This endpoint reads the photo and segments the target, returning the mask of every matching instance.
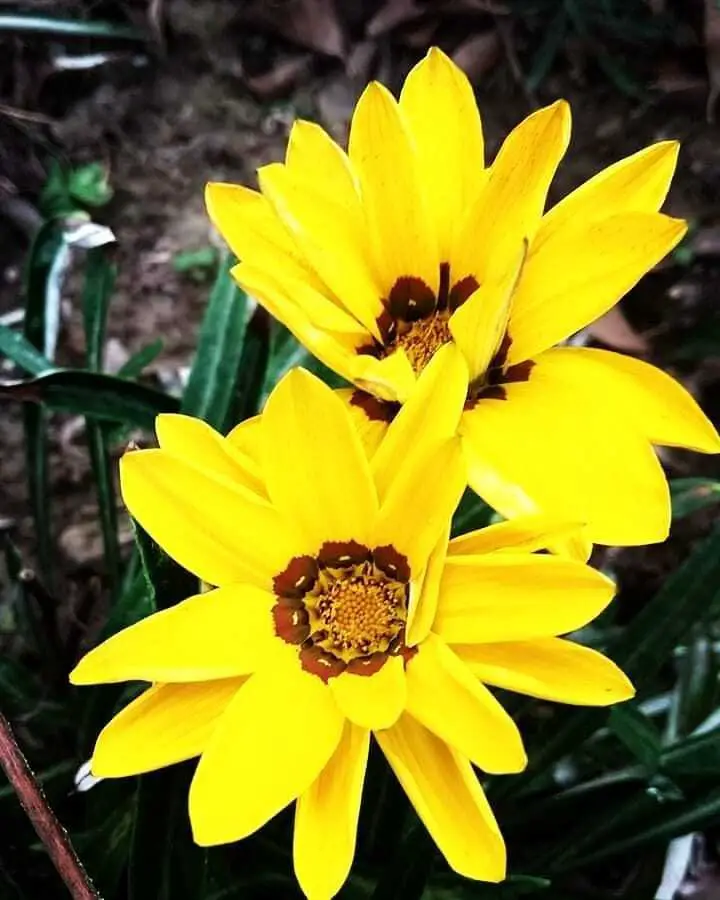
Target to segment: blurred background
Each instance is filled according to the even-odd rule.
[[[313,119],[343,143],[353,106],[368,79],[377,78],[397,92],[407,71],[433,43],[442,47],[468,73],[479,98],[490,159],[509,130],[532,110],[562,96],[571,102],[575,128],[570,149],[554,183],[553,201],[605,166],[658,139],[678,139],[683,143],[678,170],[665,211],[690,221],[688,238],[617,307],[578,338],[582,341],[637,355],[673,373],[692,391],[716,424],[720,421],[720,128],[720,2],[714,0],[30,0],[21,4],[0,0],[0,325],[28,331],[25,299],[38,270],[51,297],[43,350],[61,365],[82,366],[86,351],[77,250],[108,244],[117,271],[101,368],[110,373],[143,372],[143,382],[177,395],[185,382],[222,247],[204,212],[203,186],[210,179],[255,184],[256,167],[282,158],[290,125],[296,117]],[[0,402],[0,533],[8,537],[23,566],[43,568],[43,556],[54,559],[51,589],[62,597],[57,631],[67,647],[89,642],[106,616],[108,569],[82,415],[54,414],[44,472],[53,503],[35,495],[28,465],[40,459],[27,444],[28,424],[20,405]],[[594,560],[620,581],[619,625],[632,618],[661,587],[718,515],[720,464],[716,458],[663,450],[663,460],[673,481],[674,534],[662,547],[599,550]],[[715,878],[719,830],[712,824],[696,839],[675,896],[720,897],[720,881]],[[50,715],[43,691],[30,711],[17,696],[21,738],[38,749],[45,739],[33,731],[33,717]],[[60,217],[77,232],[61,254],[43,238],[45,222]],[[13,704],[13,641],[4,641],[0,687]],[[127,555],[132,541],[130,525],[120,516],[120,555]],[[0,347],[0,382],[18,375]],[[582,896],[655,896],[651,893],[593,893],[585,880]],[[717,674],[714,670],[707,709],[717,704]],[[45,512],[48,539],[38,530],[38,513]],[[124,444],[114,441],[115,459]]]

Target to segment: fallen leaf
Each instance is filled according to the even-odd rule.
[[[427,16],[428,8],[415,0],[388,0],[369,21],[366,26],[366,34],[370,37],[377,37],[392,31],[401,26],[416,22]]]
[[[339,16],[335,0],[262,0],[253,0],[241,9],[241,17],[267,31],[278,35],[293,43],[319,53],[344,59],[347,49],[347,38],[344,25]]]
[[[499,36],[496,30],[491,30],[469,37],[454,50],[452,57],[454,61],[466,74],[473,83],[480,80],[482,76],[492,69],[499,59],[501,50],[501,44]]]
[[[705,9],[704,32],[706,60],[709,82],[709,92],[707,102],[706,115],[708,122],[715,123],[715,107],[720,91],[720,9],[717,5],[716,0],[705,0]]]
[[[619,306],[615,306],[593,323],[587,327],[586,331],[594,338],[614,349],[634,353],[645,353],[648,349],[647,341],[628,323]]]
[[[313,56],[306,53],[283,58],[279,60],[268,70],[259,74],[245,77],[245,84],[255,95],[265,100],[274,99],[286,94],[301,80],[308,74],[312,66]]]

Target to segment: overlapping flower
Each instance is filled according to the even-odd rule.
[[[687,392],[666,374],[642,362],[609,351],[555,346],[604,313],[683,238],[686,223],[658,212],[667,192],[678,155],[676,142],[661,142],[609,166],[545,213],[548,189],[570,138],[570,109],[562,100],[531,115],[507,137],[490,167],[485,167],[481,121],[471,87],[462,72],[436,48],[408,75],[398,103],[382,85],[372,83],[360,98],[352,120],[347,155],[319,126],[299,120],[292,128],[285,161],[259,169],[260,193],[235,185],[209,184],[206,198],[211,218],[241,261],[232,274],[325,363],[359,388],[347,396],[375,437],[413,391],[418,375],[442,344],[455,342],[468,364],[465,407],[460,426],[470,486],[505,517],[541,511],[585,523],[585,539],[606,544],[640,544],[665,539],[671,515],[667,485],[651,445],[665,444],[718,453],[720,438]]]
[[[484,684],[568,703],[604,705],[631,697],[632,685],[603,655],[559,637],[591,621],[612,599],[613,583],[579,561],[532,553],[566,533],[568,525],[546,516],[507,522],[448,541],[450,518],[465,485],[457,427],[466,397],[460,376],[466,364],[456,347],[448,345],[434,356],[371,459],[341,398],[312,375],[295,369],[274,389],[248,443],[246,425],[224,438],[200,421],[182,416],[160,416],[157,427],[160,449],[130,451],[121,462],[122,493],[131,513],[178,562],[214,588],[135,624],[88,653],[71,675],[74,684],[142,680],[153,685],[114,718],[99,737],[92,761],[94,775],[112,777],[136,774],[200,756],[190,791],[190,818],[197,843],[208,845],[241,840],[295,800],[294,859],[297,876],[306,896],[320,900],[336,895],[352,864],[370,737],[374,737],[451,868],[471,878],[498,881],[505,876],[505,846],[472,765],[488,773],[519,772],[527,760],[517,727]]]

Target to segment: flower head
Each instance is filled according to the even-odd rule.
[[[472,767],[491,773],[519,772],[527,762],[518,729],[484,683],[569,703],[604,705],[630,697],[633,689],[623,674],[604,656],[559,637],[594,619],[612,598],[613,583],[579,562],[531,552],[560,537],[569,526],[543,517],[498,525],[448,541],[450,518],[465,485],[456,430],[465,398],[456,374],[466,365],[456,348],[448,345],[427,365],[411,398],[391,424],[371,461],[341,398],[310,374],[295,369],[273,390],[263,415],[223,438],[200,421],[181,416],[160,416],[157,427],[160,449],[131,451],[122,459],[122,492],[131,514],[178,562],[215,588],[141,621],[92,650],[71,674],[75,684],[142,680],[153,685],[112,720],[98,738],[91,766],[95,775],[109,777],[135,774],[200,756],[190,791],[190,818],[197,843],[208,845],[243,839],[295,800],[294,860],[297,876],[308,898],[329,898],[339,890],[351,866],[370,737],[374,737],[441,851],[455,870],[471,878],[496,881],[505,876],[503,839]],[[431,402],[437,412],[421,431],[417,429]]]
[[[484,168],[482,124],[471,88],[463,73],[440,51],[434,48],[408,75],[398,103],[382,85],[371,83],[359,100],[352,119],[347,155],[319,126],[299,120],[292,128],[285,161],[259,169],[260,192],[229,184],[209,184],[206,203],[213,221],[241,261],[232,274],[325,363],[358,387],[350,399],[371,424],[388,420],[413,391],[419,374],[441,346],[453,341],[460,349],[468,366],[464,413],[460,425],[470,486],[506,517],[541,511],[586,524],[586,538],[597,543],[632,544],[662,540],[667,534],[670,510],[667,486],[651,444],[669,444],[718,453],[720,438],[687,392],[668,376],[646,364],[612,352],[555,346],[605,312],[680,241],[686,223],[659,213],[675,167],[678,145],[670,140],[655,144],[603,170],[545,214],[546,194],[570,138],[570,109],[563,100],[536,111],[509,134],[490,167]]]

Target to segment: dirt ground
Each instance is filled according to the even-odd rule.
[[[339,64],[307,64],[298,85],[275,99],[259,98],[248,91],[239,60],[254,51],[250,39],[232,28],[232,3],[169,2],[165,5],[166,29],[172,37],[165,54],[123,58],[98,72],[53,74],[38,89],[38,100],[53,124],[41,127],[0,111],[0,132],[6,152],[4,177],[21,198],[32,204],[41,185],[48,149],[71,161],[102,160],[108,164],[115,198],[96,216],[116,232],[119,275],[109,323],[111,368],[147,342],[161,336],[165,347],[150,373],[165,385],[178,385],[189,362],[209,288],[174,269],[175,255],[216,243],[203,207],[203,186],[208,179],[255,183],[255,168],[282,157],[290,124],[297,115],[317,120],[341,139],[365,78],[349,76]],[[572,102],[574,139],[554,185],[554,200],[605,165],[658,139],[679,138],[684,149],[666,211],[692,220],[695,230],[686,252],[661,266],[622,304],[626,318],[650,346],[646,356],[681,377],[716,420],[720,420],[720,155],[719,129],[706,121],[704,89],[656,93],[649,101],[629,99],[602,78],[583,84],[568,67],[546,78],[534,99],[520,89],[511,67],[500,62],[477,85],[490,155],[510,128],[532,109],[533,99],[543,104],[563,95]],[[100,540],[81,422],[55,417],[52,433],[53,518],[64,570],[75,584],[100,571]],[[0,519],[12,528],[24,553],[32,561],[34,548],[25,482],[20,415],[18,409],[3,405],[0,435]],[[619,573],[634,601],[650,595],[713,516],[707,510],[682,521],[665,547],[608,553],[604,561]],[[19,269],[26,242],[16,221],[0,223],[0,315],[19,308]],[[79,363],[83,348],[78,298],[70,290],[64,301],[60,361]],[[720,462],[667,451],[663,456],[671,476],[720,475]],[[398,86],[413,57],[407,51],[385,67],[392,88]]]

